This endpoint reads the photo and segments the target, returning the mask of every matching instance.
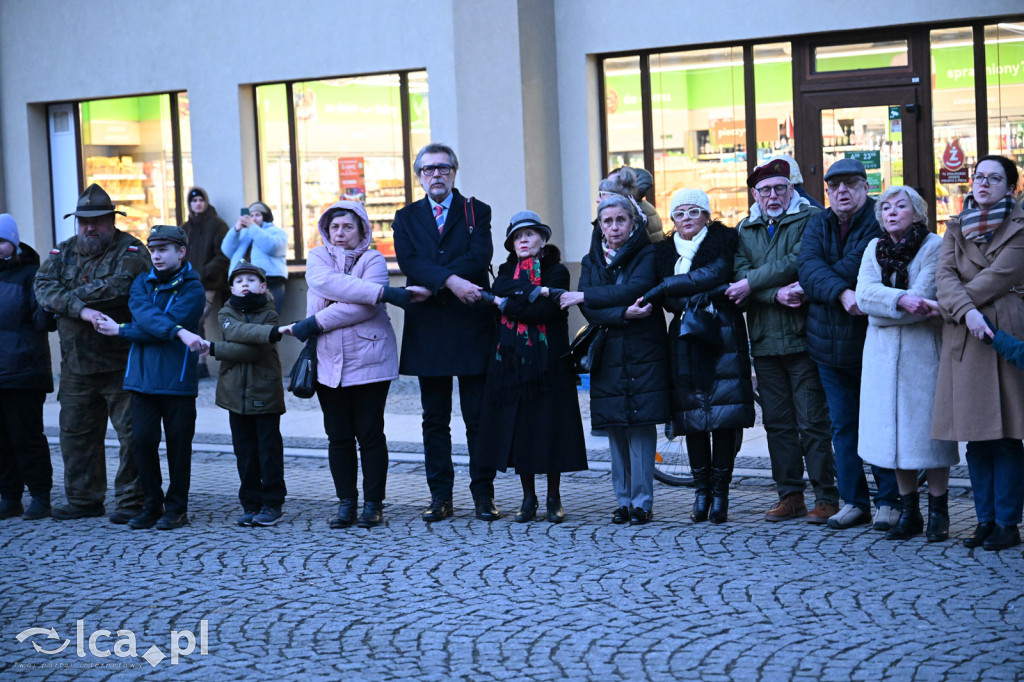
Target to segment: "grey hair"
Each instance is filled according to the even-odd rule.
[[[430,143],[420,149],[414,161],[413,169],[415,174],[419,175],[421,167],[421,159],[426,154],[443,153],[449,156],[451,166],[454,171],[458,171],[459,166],[457,156],[452,148],[442,143]]]
[[[914,188],[907,186],[895,185],[889,187],[877,197],[874,209],[876,219],[880,224],[882,221],[882,205],[887,201],[896,195],[903,194],[909,198],[914,212],[914,222],[928,225],[928,208],[926,202]]]
[[[604,210],[614,207],[622,208],[628,212],[633,220],[634,226],[643,224],[642,212],[637,203],[630,198],[619,194],[614,194],[604,198],[598,206],[598,221]]]

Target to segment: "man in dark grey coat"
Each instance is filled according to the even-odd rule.
[[[424,521],[439,521],[451,516],[454,472],[451,456],[450,422],[452,406],[453,377],[458,377],[462,414],[465,421],[470,460],[471,489],[477,518],[491,522],[501,516],[494,502],[494,469],[482,465],[477,451],[478,429],[487,362],[495,325],[491,306],[480,304],[488,286],[488,269],[493,251],[490,228],[491,210],[486,204],[461,195],[454,187],[458,162],[453,149],[433,142],[419,151],[413,167],[427,196],[397,211],[393,226],[397,261],[409,284],[427,287],[433,295],[426,301],[409,305],[406,310],[399,373],[420,377],[426,476],[432,499],[423,516]]]

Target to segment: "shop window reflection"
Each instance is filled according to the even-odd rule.
[[[756,104],[757,164],[761,164],[779,154],[795,156],[791,44],[786,42],[773,44],[755,45],[753,49],[755,100]]]
[[[987,84],[987,99],[989,139],[989,153],[1003,155],[1014,160],[1018,166],[1024,165],[1024,23],[1002,23],[995,25],[986,26],[984,31]]]
[[[643,123],[641,93],[640,58],[636,57],[604,59],[603,69],[606,116],[606,144],[608,168],[610,170],[626,165],[634,167],[642,167],[644,163],[643,144]]]
[[[296,258],[293,213],[291,151],[289,140],[287,102],[287,88],[285,84],[274,84],[255,87],[260,175],[260,199],[270,207],[274,215],[275,224],[288,234],[287,259],[292,260]]]

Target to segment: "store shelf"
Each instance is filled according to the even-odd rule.
[[[94,181],[130,180],[146,180],[147,178],[145,174],[90,174],[90,179]]]
[[[146,196],[144,192],[140,194],[110,195],[111,200],[115,202],[120,201],[146,201]]]

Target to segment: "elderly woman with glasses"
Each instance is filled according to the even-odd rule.
[[[672,423],[675,433],[684,435],[696,490],[691,520],[721,523],[727,520],[729,496],[735,458],[740,446],[743,428],[753,426],[755,415],[747,331],[741,311],[725,294],[731,282],[738,239],[736,232],[711,218],[708,196],[700,189],[680,189],[671,198],[670,213],[675,229],[673,237],[655,246],[655,263],[660,283],[645,295],[644,301],[658,301],[675,316],[669,326]],[[711,319],[711,334],[696,335],[684,328],[685,317]]]
[[[640,303],[641,295],[657,283],[654,262],[654,250],[642,225],[641,210],[631,198],[610,194],[598,206],[598,225],[593,232],[590,252],[583,259],[578,292],[566,292],[560,298],[562,309],[578,304],[590,324],[599,325],[607,331],[591,374],[591,421],[594,428],[607,432],[611,451],[613,485],[618,505],[612,515],[612,523],[645,524],[652,519],[654,466],[657,426],[669,419],[669,389],[664,317],[650,304]]]
[[[982,546],[988,550],[1001,550],[1020,544],[1019,528],[1024,499],[1024,374],[986,345],[998,328],[1017,338],[1024,334],[1024,210],[1013,199],[1020,177],[1015,162],[1000,156],[985,156],[977,162],[971,192],[960,215],[947,224],[936,271],[937,301],[943,318],[942,345],[931,434],[936,439],[967,442],[967,457],[978,523],[972,535],[963,541],[967,548]]]
[[[925,529],[919,501],[918,470],[926,470],[929,505],[927,540],[934,543],[949,538],[948,491],[949,468],[960,460],[955,442],[931,439],[932,413],[941,340],[941,321],[935,297],[935,271],[942,239],[927,229],[927,206],[918,193],[910,187],[892,186],[877,197],[874,213],[885,234],[872,240],[865,249],[856,284],[857,305],[869,318],[864,350],[860,400],[859,441],[864,462],[895,471],[901,500],[901,513],[896,523],[885,533],[888,540],[903,540],[921,534]]]

